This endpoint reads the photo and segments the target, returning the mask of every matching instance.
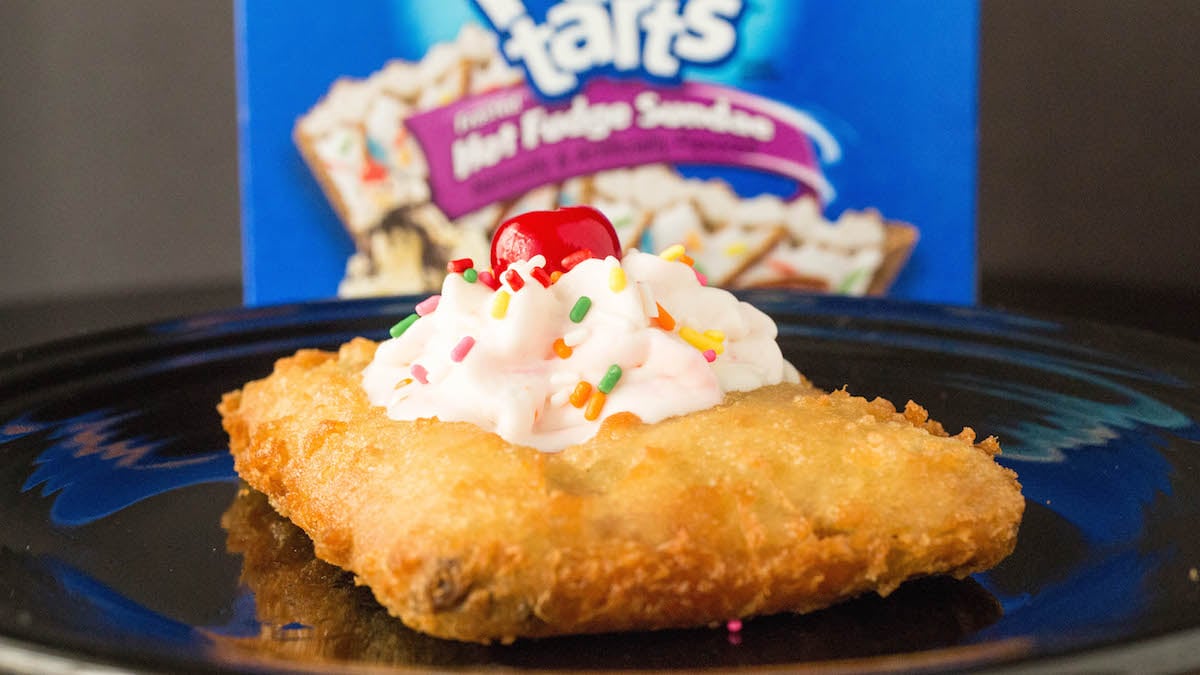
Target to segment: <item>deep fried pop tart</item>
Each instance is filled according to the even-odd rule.
[[[889,402],[815,390],[781,357],[770,318],[724,291],[705,287],[681,251],[608,257],[565,256],[549,275],[544,255],[562,242],[522,247],[522,259],[504,259],[500,276],[456,262],[439,295],[422,303],[381,345],[358,338],[335,353],[307,350],[277,362],[274,373],[225,396],[220,407],[239,475],[312,538],[317,556],[354,573],[388,611],[413,628],[440,637],[482,642],[554,635],[695,626],[762,614],[811,611],[871,591],[885,596],[907,579],[934,574],[963,576],[991,567],[1013,550],[1024,504],[1015,474],[994,462],[999,443],[967,429],[951,437],[915,403],[898,412]]]

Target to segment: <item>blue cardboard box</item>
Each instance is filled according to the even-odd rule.
[[[246,302],[262,304],[319,298],[427,292],[437,287],[449,259],[486,260],[491,233],[500,222],[524,211],[577,203],[595,204],[614,222],[624,246],[654,250],[681,242],[711,283],[731,287],[788,287],[819,292],[880,295],[956,303],[974,302],[976,285],[974,221],[978,4],[973,0],[598,0],[586,2],[479,0],[272,3],[240,0],[236,12]]]

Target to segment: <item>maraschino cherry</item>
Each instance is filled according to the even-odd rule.
[[[590,257],[603,259],[608,256],[621,257],[621,249],[618,237],[609,220],[597,209],[586,206],[572,206],[549,211],[532,211],[508,219],[498,227],[493,237],[491,248],[492,273],[498,278],[512,262],[532,259],[536,255],[542,255],[547,260],[544,267],[547,273],[566,272],[562,260],[582,251],[588,251]]]

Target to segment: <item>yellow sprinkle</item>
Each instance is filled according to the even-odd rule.
[[[703,249],[703,243],[696,231],[689,231],[685,237],[683,244],[688,250],[698,251]]]
[[[682,326],[679,330],[678,335],[686,342],[700,351],[716,348],[716,341],[709,338],[700,333],[693,328],[686,326]]]
[[[602,392],[598,390],[593,390],[588,401],[584,413],[585,420],[593,421],[598,418],[606,400],[606,395]]]
[[[685,248],[678,243],[667,248],[659,254],[661,258],[670,261],[678,261],[685,253]]]
[[[613,266],[610,271],[608,284],[610,288],[613,292],[621,292],[626,286],[626,276],[622,267],[618,266]]]
[[[708,331],[701,333],[693,328],[686,326],[681,326],[678,335],[690,345],[702,352],[711,348],[717,354],[723,354],[724,350],[724,335],[719,331]]]
[[[724,252],[727,256],[736,257],[744,255],[748,249],[747,245],[743,242],[735,242],[728,245],[724,248]]]
[[[499,290],[494,297],[491,309],[491,317],[498,319],[503,319],[506,315],[510,299],[510,295],[507,291]]]

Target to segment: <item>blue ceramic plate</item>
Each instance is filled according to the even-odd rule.
[[[1200,346],[1098,325],[1041,320],[976,309],[761,293],[746,297],[777,319],[785,355],[821,387],[920,402],[951,430],[965,425],[1002,438],[1002,462],[1019,472],[1028,507],[1015,553],[996,569],[961,582],[936,578],[909,583],[887,599],[864,598],[812,615],[756,618],[736,634],[721,628],[552,639],[489,647],[440,641],[410,632],[388,616],[347,575],[314,559],[307,539],[253,493],[240,493],[214,406],[222,392],[269,373],[273,360],[302,347],[333,347],[357,334],[380,338],[393,320],[412,311],[409,300],[324,303],[232,311],[113,332],[0,355],[0,670],[85,662],[149,669],[287,669],[338,673],[353,667],[579,669],[737,667],[770,670],[804,667],[867,670],[1027,667],[1053,659],[1133,649],[1152,638],[1195,634],[1200,626]],[[1184,643],[1185,666],[1200,665],[1200,647]]]

